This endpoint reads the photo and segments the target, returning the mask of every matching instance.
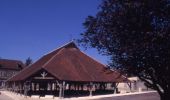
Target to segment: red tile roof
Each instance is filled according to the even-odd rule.
[[[21,61],[17,60],[1,59],[0,60],[0,68],[3,69],[17,70],[21,70],[24,66],[24,65]]]
[[[37,72],[42,69],[46,70],[48,72],[58,79],[60,80],[71,81],[91,82],[115,82],[126,81],[127,79],[119,73],[106,68],[106,66],[100,63],[88,56],[78,49],[74,42],[71,42],[67,44],[45,55],[36,62],[31,65],[10,79],[9,81],[18,81],[25,80]]]

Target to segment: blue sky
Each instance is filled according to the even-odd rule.
[[[95,15],[98,10],[98,6],[101,2],[101,0],[0,0],[0,57],[6,59],[16,59],[24,61],[29,57],[30,57],[35,61],[45,54],[70,41],[71,37],[76,39],[81,37],[78,35],[84,31],[82,24],[88,15]],[[107,57],[102,56],[98,54],[98,52],[94,49],[90,49],[86,50],[82,47],[79,48],[90,56],[105,64],[107,63]]]

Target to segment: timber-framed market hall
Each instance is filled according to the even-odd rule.
[[[127,81],[127,78],[122,75],[119,73],[113,70],[108,69],[106,66],[98,62],[90,57],[84,53],[76,46],[74,42],[69,42],[69,43],[47,54],[42,57],[37,61],[28,67],[24,69],[13,77],[8,80],[6,84],[7,84],[7,89],[18,93],[30,96],[33,95],[37,95],[41,96],[50,95],[56,96],[62,98],[62,97],[73,96],[78,95],[76,96],[87,95],[94,95],[98,93],[103,93],[103,91],[107,92],[109,91],[113,92],[115,89],[116,83],[121,82]],[[108,85],[109,83],[111,88],[107,89]]]

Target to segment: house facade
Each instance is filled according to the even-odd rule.
[[[144,82],[142,81],[137,77],[128,77],[128,80],[131,82],[129,83],[128,84],[124,82],[120,82],[117,87],[118,88],[120,93],[124,93],[135,92],[139,92],[153,90],[145,86]]]
[[[17,60],[2,59],[0,59],[0,88],[3,88],[5,86],[5,82],[10,78],[16,74],[21,70],[23,69],[24,65],[21,61]]]

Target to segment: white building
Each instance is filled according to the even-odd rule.
[[[137,92],[145,91],[150,90],[144,85],[144,81],[143,83],[138,77],[131,77],[127,78],[130,80],[130,83],[126,83],[122,82],[123,83],[118,83],[118,86],[117,87],[119,92],[122,93]]]

